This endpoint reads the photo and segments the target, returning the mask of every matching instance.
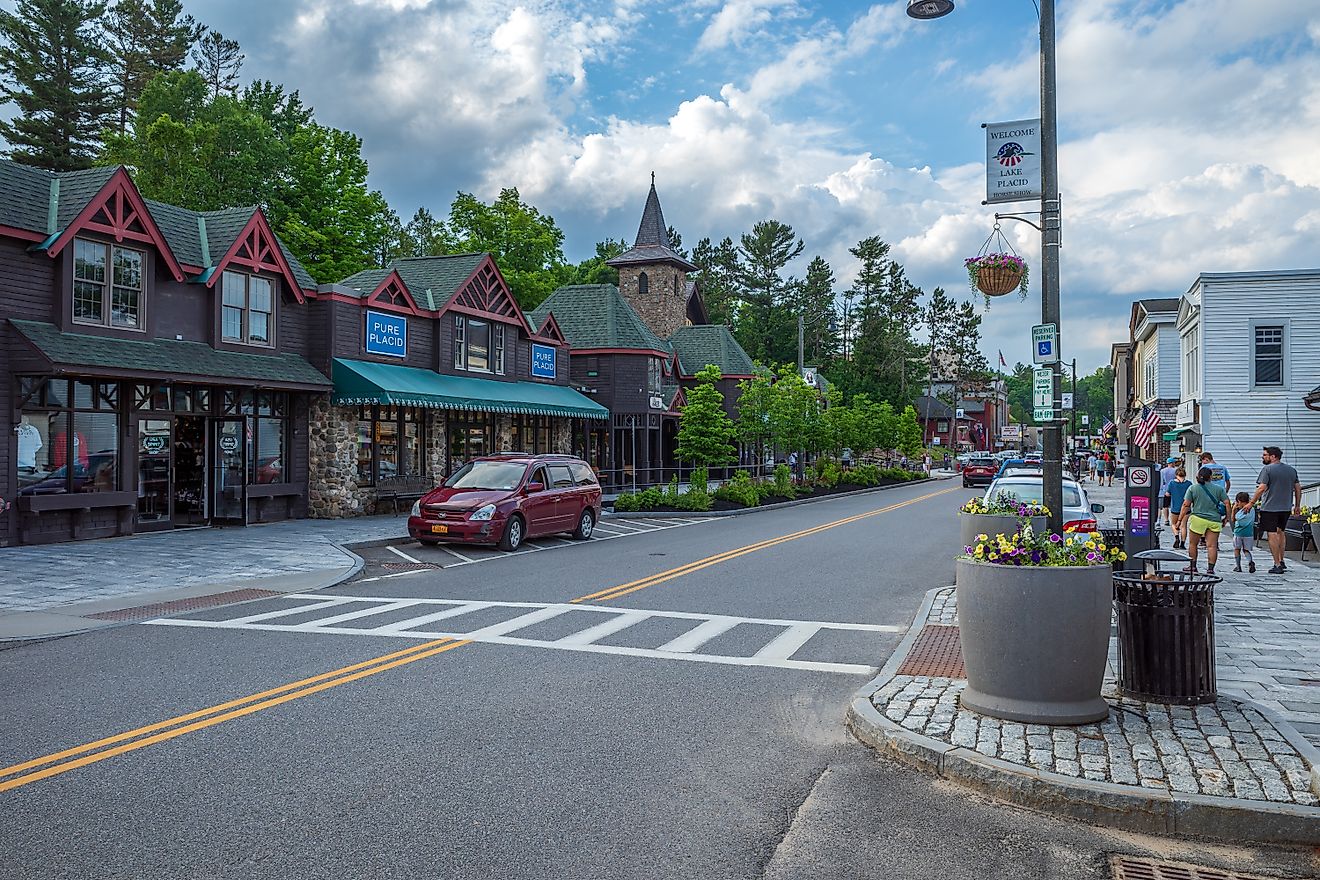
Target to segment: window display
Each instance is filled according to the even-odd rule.
[[[17,472],[20,495],[56,494],[117,491],[119,487],[119,416],[115,411],[118,389],[114,383],[89,383],[50,379],[41,384],[24,381],[26,400],[17,430],[18,442]],[[70,384],[74,385],[74,395],[70,395]],[[72,398],[76,405],[71,408],[68,403]]]

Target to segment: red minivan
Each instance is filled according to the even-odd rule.
[[[526,538],[566,532],[579,541],[590,537],[601,514],[601,489],[591,467],[581,459],[566,455],[507,454],[481,457],[470,461],[413,505],[408,522],[409,535],[423,544],[453,543],[492,543],[507,551],[517,550]]]

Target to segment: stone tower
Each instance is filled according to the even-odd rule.
[[[631,249],[606,263],[620,272],[619,290],[625,299],[656,334],[665,339],[687,322],[687,274],[698,268],[678,254],[671,245],[652,174],[651,185],[636,238]]]

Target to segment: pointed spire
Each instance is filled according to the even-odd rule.
[[[665,262],[675,263],[683,267],[685,271],[694,271],[696,267],[676,253],[671,244],[655,184],[655,173],[651,171],[652,181],[635,241],[628,252],[613,260],[607,261],[607,265],[618,265],[626,263]]]

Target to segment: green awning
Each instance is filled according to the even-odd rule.
[[[1162,434],[1162,439],[1166,441],[1172,441],[1177,440],[1183,433],[1194,432],[1199,433],[1199,425],[1190,425],[1169,431]]]
[[[599,419],[609,418],[608,410],[572,388],[564,386],[525,381],[510,382],[462,376],[444,375],[428,370],[406,366],[335,358],[333,362],[332,375],[334,384],[333,403],[341,405],[379,404],[436,408],[452,410]]]

